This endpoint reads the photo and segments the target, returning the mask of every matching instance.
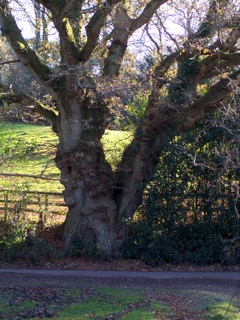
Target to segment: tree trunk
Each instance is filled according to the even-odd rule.
[[[61,181],[65,187],[64,196],[65,203],[69,208],[68,214],[65,223],[64,240],[66,250],[73,240],[78,240],[94,242],[99,248],[107,254],[113,254],[114,240],[116,235],[117,211],[117,207],[112,197],[113,189],[113,181],[111,178],[111,169],[105,161],[101,145],[92,145],[84,142],[79,149],[68,152],[59,151],[57,157],[57,164],[61,171]]]
[[[73,240],[77,240],[95,243],[99,249],[107,255],[112,255],[116,246],[116,240],[118,228],[117,211],[117,205],[113,198],[114,180],[112,169],[106,160],[100,140],[105,128],[107,122],[103,119],[107,117],[107,109],[99,101],[94,104],[91,99],[86,98],[80,103],[78,109],[75,104],[79,103],[76,99],[68,100],[70,104],[68,108],[68,114],[61,112],[60,135],[60,141],[56,158],[56,163],[61,172],[61,181],[65,188],[64,193],[64,200],[69,209],[65,223],[64,240],[66,251],[70,246]]]

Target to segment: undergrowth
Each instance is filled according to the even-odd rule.
[[[1,231],[0,238],[0,261],[10,263],[20,261],[24,261],[32,265],[37,265],[42,262],[47,260],[52,261],[58,258],[62,255],[62,249],[60,243],[60,235],[58,231],[59,227],[55,226],[44,230],[42,230],[38,224],[31,224],[24,222],[19,222],[19,221],[15,223],[0,221],[0,227]]]

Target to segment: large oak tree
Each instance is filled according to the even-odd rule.
[[[233,92],[235,86],[239,86],[239,73],[240,55],[238,44],[240,32],[240,18],[232,0],[209,0],[201,3],[204,7],[196,28],[191,28],[191,12],[196,1],[185,1],[189,6],[186,10],[185,38],[180,41],[170,34],[161,16],[164,6],[171,4],[171,13],[177,17],[180,12],[177,1],[158,0],[142,1],[132,1],[108,0],[104,1],[62,0],[34,0],[46,9],[53,22],[59,36],[61,62],[54,68],[44,63],[23,37],[7,0],[0,0],[0,16],[1,32],[7,39],[20,61],[40,83],[56,102],[56,110],[51,110],[35,100],[35,110],[48,119],[59,138],[56,163],[61,172],[61,181],[65,188],[64,193],[65,202],[69,209],[65,224],[64,234],[65,248],[75,239],[95,242],[107,255],[116,254],[119,247],[127,236],[123,220],[132,217],[142,200],[146,177],[155,169],[162,151],[170,143],[173,138],[191,127],[206,114],[220,107],[222,102]],[[125,151],[116,169],[112,169],[106,160],[101,140],[109,121],[109,99],[108,88],[116,87],[130,39],[136,39],[143,34],[138,30],[145,30],[149,40],[157,49],[159,56],[156,62],[152,75],[149,79],[151,88],[145,113],[137,128],[133,139]],[[162,51],[162,44],[151,33],[151,21],[156,31],[162,29],[172,42],[172,47]],[[87,72],[85,67],[97,51],[102,58],[100,69],[92,73]],[[206,90],[198,90],[204,84]]]

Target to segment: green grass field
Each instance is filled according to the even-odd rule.
[[[58,137],[52,131],[50,127],[24,124],[0,124],[0,149],[1,173],[25,174],[53,178],[57,180],[50,180],[34,179],[29,177],[25,178],[13,176],[13,177],[0,176],[0,188],[4,188],[8,189],[17,188],[24,190],[28,190],[54,192],[60,192],[63,188],[59,181],[60,173],[55,164],[54,159],[58,142]],[[107,130],[102,140],[106,156],[106,158],[114,169],[121,157],[122,152],[124,148],[129,142],[132,134],[128,132],[112,131]]]

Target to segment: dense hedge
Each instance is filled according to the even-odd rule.
[[[191,263],[199,265],[218,263],[232,264],[240,262],[240,221],[239,217],[240,211],[239,188],[240,168],[239,163],[239,130],[235,122],[231,122],[231,128],[221,125],[217,121],[213,123],[205,122],[182,136],[175,139],[160,159],[161,161],[155,173],[149,180],[146,187],[145,196],[143,204],[132,221],[128,221],[129,233],[129,238],[123,249],[125,257],[142,259],[149,264],[155,266],[165,263]]]

